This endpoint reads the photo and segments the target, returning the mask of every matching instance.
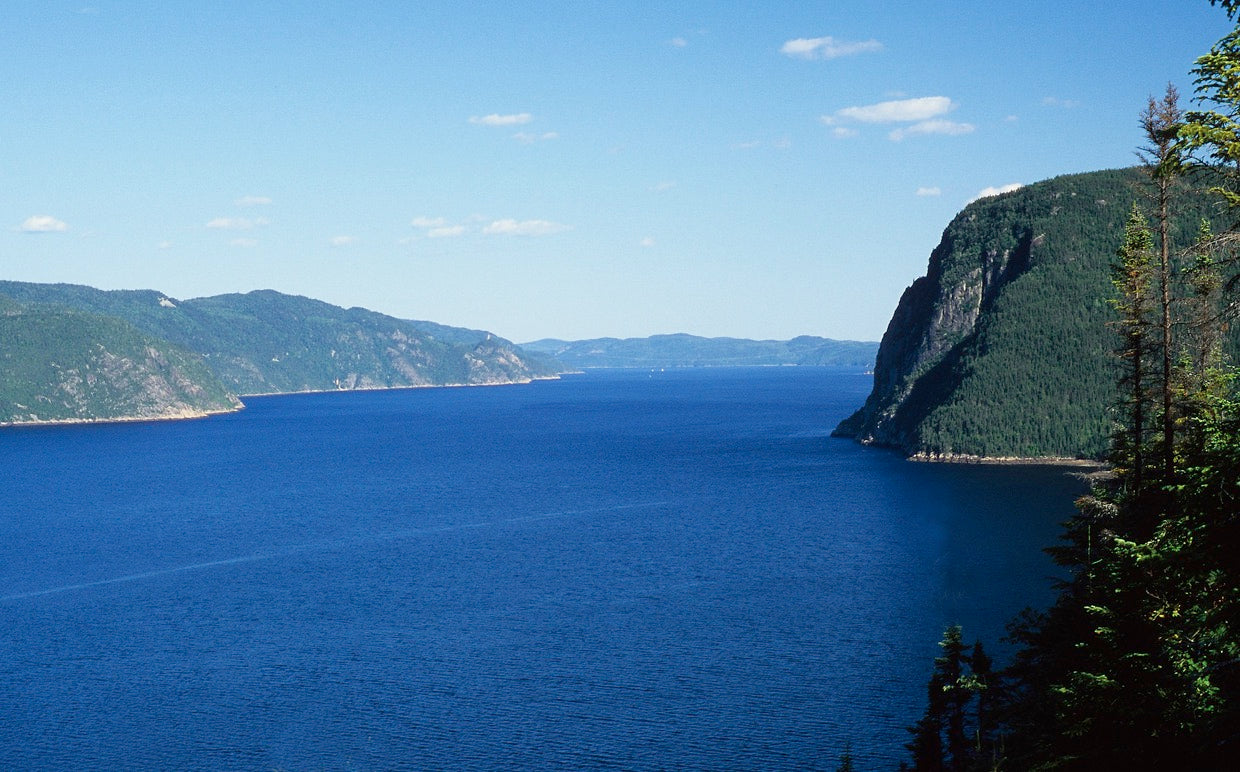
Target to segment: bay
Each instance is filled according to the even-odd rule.
[[[0,767],[14,769],[725,769],[834,768],[849,745],[862,769],[891,769],[904,757],[905,730],[924,708],[925,685],[944,625],[957,623],[1000,653],[1004,623],[1024,606],[1048,603],[1052,566],[1044,553],[1084,485],[1064,468],[927,465],[827,436],[866,397],[871,377],[824,367],[599,372],[521,386],[253,397],[241,413],[190,422],[8,429],[0,434],[0,464],[6,479],[0,519]]]

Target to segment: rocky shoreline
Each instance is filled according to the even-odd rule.
[[[933,453],[922,451],[906,457],[910,461],[926,463],[944,463],[998,465],[1009,465],[1013,466],[1026,465],[1069,466],[1101,470],[1108,466],[1105,462],[1097,460],[1066,457],[1047,456],[1043,457],[1027,457],[1009,456],[995,457],[947,453]]]

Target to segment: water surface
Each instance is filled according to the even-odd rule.
[[[355,769],[430,768],[834,769],[847,742],[864,769],[894,768],[922,700],[943,625],[959,622],[995,650],[1006,619],[1025,605],[1046,603],[1051,565],[1038,548],[1051,542],[1081,485],[1061,469],[924,465],[828,436],[831,427],[864,400],[870,377],[821,367],[658,371],[603,371],[525,386],[302,395],[251,399],[242,413],[191,422],[13,429],[0,433],[6,487],[0,508],[0,768]]]

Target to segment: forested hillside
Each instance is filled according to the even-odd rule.
[[[312,299],[267,290],[180,301],[151,290],[105,291],[83,286],[0,282],[0,294],[24,303],[50,304],[123,319],[146,333],[200,354],[211,371],[232,391],[239,394],[432,385],[509,383],[556,375],[560,368],[551,358],[522,351],[510,343],[489,333],[398,319],[361,308],[345,309]]]
[[[906,290],[879,347],[873,392],[860,410],[840,425],[837,434],[927,457],[1102,457],[1114,426],[1117,333],[1113,330],[1111,268],[1131,204],[1148,199],[1148,176],[1136,168],[1063,176],[971,203],[950,223],[930,257],[927,273]],[[1176,188],[1172,240],[1186,247],[1196,239],[1202,219],[1220,217],[1220,205],[1203,194],[1204,184]]]
[[[97,420],[118,418],[145,419],[198,416],[237,409],[241,405],[195,354],[145,334],[123,320],[70,310],[24,309],[9,299],[0,303],[0,423]]]

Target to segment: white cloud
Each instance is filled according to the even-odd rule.
[[[331,238],[329,242],[332,247],[343,247],[351,245],[357,242],[357,238],[349,235],[339,235]]]
[[[918,187],[915,194],[920,197],[935,197],[940,196],[942,192],[939,187],[935,186],[936,187]]]
[[[165,240],[158,243],[157,246],[158,249],[163,250],[171,249],[175,244],[169,240]]]
[[[1065,100],[1049,96],[1044,98],[1041,102],[1043,106],[1067,109],[1072,109],[1078,107],[1081,103],[1077,100]]]
[[[548,141],[560,138],[557,132],[546,132],[541,134],[525,132],[520,132],[514,135],[515,139],[524,144],[532,144],[539,141]]]
[[[639,246],[643,248],[650,248],[654,247],[656,243],[654,239],[650,237],[645,237],[640,240]]]
[[[1023,187],[1023,183],[1010,183],[996,187],[993,186],[985,188],[966,203],[971,203],[980,199],[1012,192]]]
[[[25,233],[47,233],[64,232],[69,229],[68,225],[64,222],[50,215],[34,215],[23,221],[16,229]]]
[[[688,41],[686,38],[679,36],[672,38],[669,42],[673,47],[682,48],[688,46]]]
[[[905,128],[893,130],[888,136],[893,141],[900,141],[908,136],[925,135],[935,135],[958,136],[971,133],[975,130],[974,125],[967,123],[960,123],[942,119],[936,119],[919,122]]]
[[[271,198],[264,196],[258,196],[246,195],[235,200],[234,204],[239,207],[264,206],[269,205],[273,203]]]
[[[446,220],[441,217],[430,217],[420,216],[414,218],[411,223],[412,227],[423,228],[431,228],[445,226]]]
[[[520,113],[518,114],[491,114],[484,116],[473,116],[469,118],[469,123],[490,126],[508,126],[528,124],[534,117],[529,113]]]
[[[429,238],[443,238],[456,237],[462,235],[467,231],[465,225],[454,225],[452,226],[445,226],[433,227],[427,230],[426,235]]]
[[[250,230],[255,228],[264,227],[270,224],[269,220],[265,218],[243,218],[219,217],[211,220],[206,223],[205,227],[209,229],[224,230]]]
[[[825,60],[864,53],[881,51],[883,47],[881,43],[873,39],[855,42],[840,40],[828,36],[816,38],[800,38],[786,41],[779,51],[789,57],[811,60]]]
[[[837,126],[832,129],[832,135],[837,138],[844,139],[857,136],[859,132],[855,128]]]
[[[485,227],[483,231],[487,235],[541,236],[554,234],[567,230],[571,226],[544,220],[530,220],[518,221],[514,219],[503,219],[494,221]]]
[[[942,115],[955,109],[956,105],[950,98],[942,96],[932,96],[888,101],[869,105],[845,107],[835,112],[833,116],[824,116],[821,120],[829,125],[842,118],[864,123],[884,123],[924,121]]]
[[[231,246],[242,248],[251,248],[257,246],[259,242],[257,240],[250,238],[238,238],[232,240],[229,242]]]
[[[649,188],[653,192],[664,192],[672,189],[677,186],[677,182],[673,180],[668,180],[666,181],[662,181]]]

